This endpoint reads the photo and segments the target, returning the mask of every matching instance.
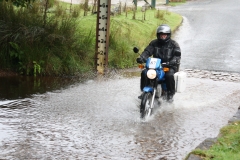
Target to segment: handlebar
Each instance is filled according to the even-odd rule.
[[[171,67],[174,66],[166,63],[162,63],[162,67]]]

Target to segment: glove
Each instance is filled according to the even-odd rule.
[[[141,57],[136,59],[137,63],[141,63],[139,64],[144,63],[144,61]]]
[[[168,64],[173,66],[177,64],[177,59],[176,58],[172,60],[169,62],[170,63]]]

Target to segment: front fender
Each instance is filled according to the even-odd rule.
[[[153,92],[153,88],[149,86],[145,86],[143,89],[144,92]]]
[[[165,73],[161,68],[160,70],[156,70],[158,78],[158,80],[163,80],[165,75]]]

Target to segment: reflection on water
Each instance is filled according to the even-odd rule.
[[[46,77],[21,76],[0,76],[0,100],[12,100],[17,99],[26,98],[30,97],[35,94],[42,94],[47,92],[48,91],[52,91],[61,89],[65,89],[73,85],[86,82],[87,80],[98,79],[110,79],[115,78],[120,76],[129,77],[136,76],[140,75],[138,71],[134,72],[119,71],[114,69],[112,70],[108,69],[110,70],[104,75],[97,75],[95,72],[87,73],[86,74],[73,77],[69,76],[61,77],[56,77],[52,76]]]
[[[0,100],[4,100],[19,99],[29,97],[34,94],[41,94],[47,92],[45,91],[50,91],[58,89],[63,89],[75,83],[81,82],[83,80],[82,78],[70,77],[43,77],[23,76],[19,76],[1,77],[0,75]]]

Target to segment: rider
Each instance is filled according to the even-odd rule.
[[[156,33],[157,39],[151,41],[149,45],[146,47],[142,53],[138,59],[137,57],[137,63],[145,63],[148,57],[152,56],[155,58],[160,58],[162,61],[162,63],[166,63],[170,69],[165,75],[166,84],[167,88],[167,100],[169,101],[173,101],[173,97],[175,93],[175,86],[174,73],[176,73],[179,69],[180,62],[181,56],[181,50],[178,43],[175,41],[171,39],[171,29],[167,24],[163,24],[159,26],[158,27]],[[143,70],[141,74],[140,87],[141,91],[142,90],[146,84],[146,72]],[[138,97],[141,98],[141,96]]]

